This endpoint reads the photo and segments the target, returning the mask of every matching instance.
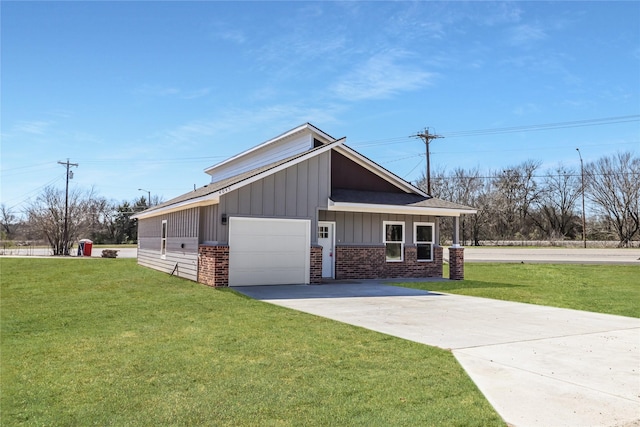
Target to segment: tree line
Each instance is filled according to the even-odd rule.
[[[137,242],[137,221],[131,218],[133,214],[142,211],[152,205],[160,203],[159,199],[148,201],[144,196],[131,201],[114,202],[100,196],[92,189],[87,191],[71,189],[66,200],[65,189],[59,189],[52,186],[46,186],[38,197],[27,206],[21,218],[4,204],[0,205],[1,237],[3,241],[31,242],[44,240],[51,248],[54,255],[63,255],[69,253],[73,245],[83,238],[88,238],[96,244],[120,244]],[[67,202],[67,237],[65,240],[65,206]]]
[[[582,195],[587,200],[590,212],[585,232],[588,240],[617,240],[620,247],[628,247],[640,241],[640,158],[629,152],[603,157],[584,166],[584,178],[580,170],[562,165],[544,172],[540,170],[541,162],[531,160],[496,171],[484,173],[478,168],[435,171],[431,178],[433,196],[476,208],[477,215],[463,215],[461,222],[461,236],[464,244],[480,245],[482,241],[529,240],[578,240],[582,238]],[[97,195],[94,190],[71,189],[68,199],[68,239],[64,239],[65,205],[65,190],[49,186],[26,208],[22,219],[4,205],[0,205],[1,241],[47,241],[55,255],[69,253],[72,245],[82,238],[89,238],[97,244],[137,243],[137,221],[130,218],[133,214],[161,202],[159,196],[150,201],[143,197],[130,201],[114,202]],[[452,236],[452,223],[442,220],[440,236]],[[424,175],[418,186],[426,188]]]
[[[461,236],[464,244],[478,245],[483,241],[516,240],[582,240],[582,197],[584,196],[589,214],[586,223],[585,233],[588,240],[618,240],[618,247],[629,247],[640,240],[640,158],[629,152],[604,157],[584,165],[584,177],[581,170],[561,165],[545,171],[540,171],[541,161],[531,160],[496,171],[483,173],[478,167],[469,169],[457,168],[452,171],[438,170],[431,176],[433,196],[476,208],[477,215],[465,215],[461,220]],[[441,236],[451,236],[451,223],[443,222]],[[426,180],[423,176],[418,185],[424,189]]]

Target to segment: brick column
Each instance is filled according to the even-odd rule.
[[[449,276],[450,280],[464,280],[464,247],[449,247]]]
[[[319,245],[312,245],[310,253],[310,284],[320,284],[322,281],[322,252],[323,248]]]
[[[438,245],[436,245],[433,249],[434,261],[435,265],[433,277],[437,277],[442,278],[443,276],[443,247]]]
[[[198,270],[198,282],[213,287],[223,287],[228,286],[229,270],[229,247],[225,245],[215,246],[211,246],[199,245]]]

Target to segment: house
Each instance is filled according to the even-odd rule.
[[[316,284],[328,279],[346,279],[443,277],[443,249],[439,244],[439,220],[444,217],[454,217],[453,245],[449,249],[450,279],[463,279],[463,250],[458,243],[459,215],[476,213],[475,209],[432,197],[346,145],[345,138],[336,139],[311,124],[306,123],[205,170],[211,177],[211,183],[134,215],[138,220],[138,264],[213,286],[239,286],[281,284]]]

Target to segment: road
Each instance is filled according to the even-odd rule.
[[[541,263],[572,263],[595,264],[621,264],[640,265],[640,248],[625,249],[611,248],[531,248],[509,247],[475,247],[469,246],[464,249],[465,262],[480,262]],[[446,247],[443,256],[448,262],[448,251]]]
[[[26,247],[22,247],[15,247],[7,249],[0,249],[0,254],[9,257],[52,257],[50,248],[40,248]],[[107,249],[112,249],[118,251],[118,258],[137,258],[137,248],[126,247],[126,248],[115,246],[113,247],[106,247],[92,248],[91,258],[101,258],[102,250]],[[77,248],[71,252],[71,258],[77,258]]]

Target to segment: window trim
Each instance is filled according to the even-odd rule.
[[[168,226],[167,220],[162,220],[161,229],[160,243],[161,243],[160,251],[161,259],[166,259],[167,246]]]
[[[435,233],[435,222],[416,222],[412,225],[414,225],[413,242],[416,247],[416,262],[433,262],[434,260]],[[431,241],[418,241],[417,238],[418,234],[417,229],[420,226],[430,226],[432,231],[431,232]],[[424,244],[428,242],[431,246],[430,255],[430,259],[418,259],[418,244]]]
[[[404,221],[383,221],[382,239],[385,246],[385,258],[386,262],[404,262],[404,250],[406,235],[406,226]],[[402,237],[401,241],[386,241],[386,231],[387,225],[402,225]],[[387,243],[392,243],[396,244],[400,243],[400,259],[389,259],[386,254]]]

